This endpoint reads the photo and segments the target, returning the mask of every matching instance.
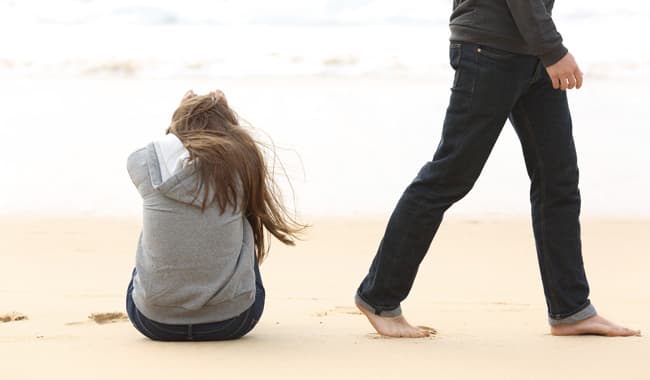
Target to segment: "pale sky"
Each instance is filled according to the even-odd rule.
[[[214,1],[186,0],[182,2],[169,0],[1,0],[0,5],[0,22],[14,24],[19,23],[119,23],[146,24],[164,22],[194,23],[204,21],[234,23],[262,22],[283,23],[340,23],[396,21],[444,22],[448,17],[451,0],[290,0],[218,0]],[[608,0],[557,0],[555,8],[559,17],[589,17],[598,16],[621,17],[650,17],[650,2],[643,0],[612,1]]]

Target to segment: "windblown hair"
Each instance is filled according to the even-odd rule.
[[[289,215],[282,202],[278,188],[266,165],[261,149],[245,128],[240,125],[238,116],[228,105],[224,97],[211,94],[184,99],[173,115],[171,124],[166,132],[176,134],[189,152],[189,160],[197,166],[198,178],[195,198],[200,200],[202,211],[215,202],[223,214],[229,206],[243,213],[253,228],[256,257],[260,263],[268,252],[270,237],[264,234],[265,229],[283,243],[289,245],[294,245],[298,235],[305,227]]]

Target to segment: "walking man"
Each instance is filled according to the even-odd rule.
[[[582,87],[583,75],[574,58],[564,45],[551,17],[554,0],[454,0],[451,22],[450,62],[455,72],[451,97],[444,121],[441,140],[432,161],[426,163],[404,192],[389,220],[385,233],[368,273],[358,289],[355,300],[357,305],[380,335],[396,337],[424,337],[430,333],[408,324],[399,305],[408,295],[419,267],[448,208],[467,194],[475,183],[507,119],[511,121],[520,139],[531,184],[530,197],[534,233],[539,264],[548,311],[549,324],[553,335],[596,334],[610,336],[633,336],[641,333],[617,325],[601,317],[589,300],[589,289],[582,261],[579,218],[580,204],[577,162],[566,90]]]

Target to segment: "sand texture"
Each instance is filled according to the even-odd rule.
[[[528,220],[450,220],[444,223],[422,266],[410,297],[402,306],[411,323],[436,328],[436,337],[419,340],[384,339],[374,334],[368,322],[353,308],[353,292],[367,269],[383,231],[385,220],[309,220],[313,225],[304,242],[290,249],[274,241],[271,254],[261,269],[267,292],[267,306],[259,326],[248,336],[235,342],[157,343],[142,337],[124,317],[124,293],[133,264],[140,223],[136,220],[92,219],[33,219],[4,217],[0,222],[0,379],[176,379],[183,378],[260,379],[264,378],[337,379],[597,379],[650,379],[650,342],[648,338],[550,337],[530,226]],[[595,305],[602,315],[649,333],[650,301],[650,220],[588,220],[583,223],[584,256]]]

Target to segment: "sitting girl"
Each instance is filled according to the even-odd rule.
[[[251,331],[260,318],[264,307],[265,293],[258,266],[266,254],[268,246],[264,228],[284,244],[294,245],[297,235],[304,227],[289,216],[282,204],[259,147],[246,130],[240,126],[237,116],[229,107],[221,90],[199,97],[189,90],[174,113],[166,135],[131,154],[128,159],[128,172],[143,199],[143,225],[137,249],[135,268],[128,288],[126,301],[129,318],[137,330],[151,339],[165,341],[195,341],[237,339]]]

